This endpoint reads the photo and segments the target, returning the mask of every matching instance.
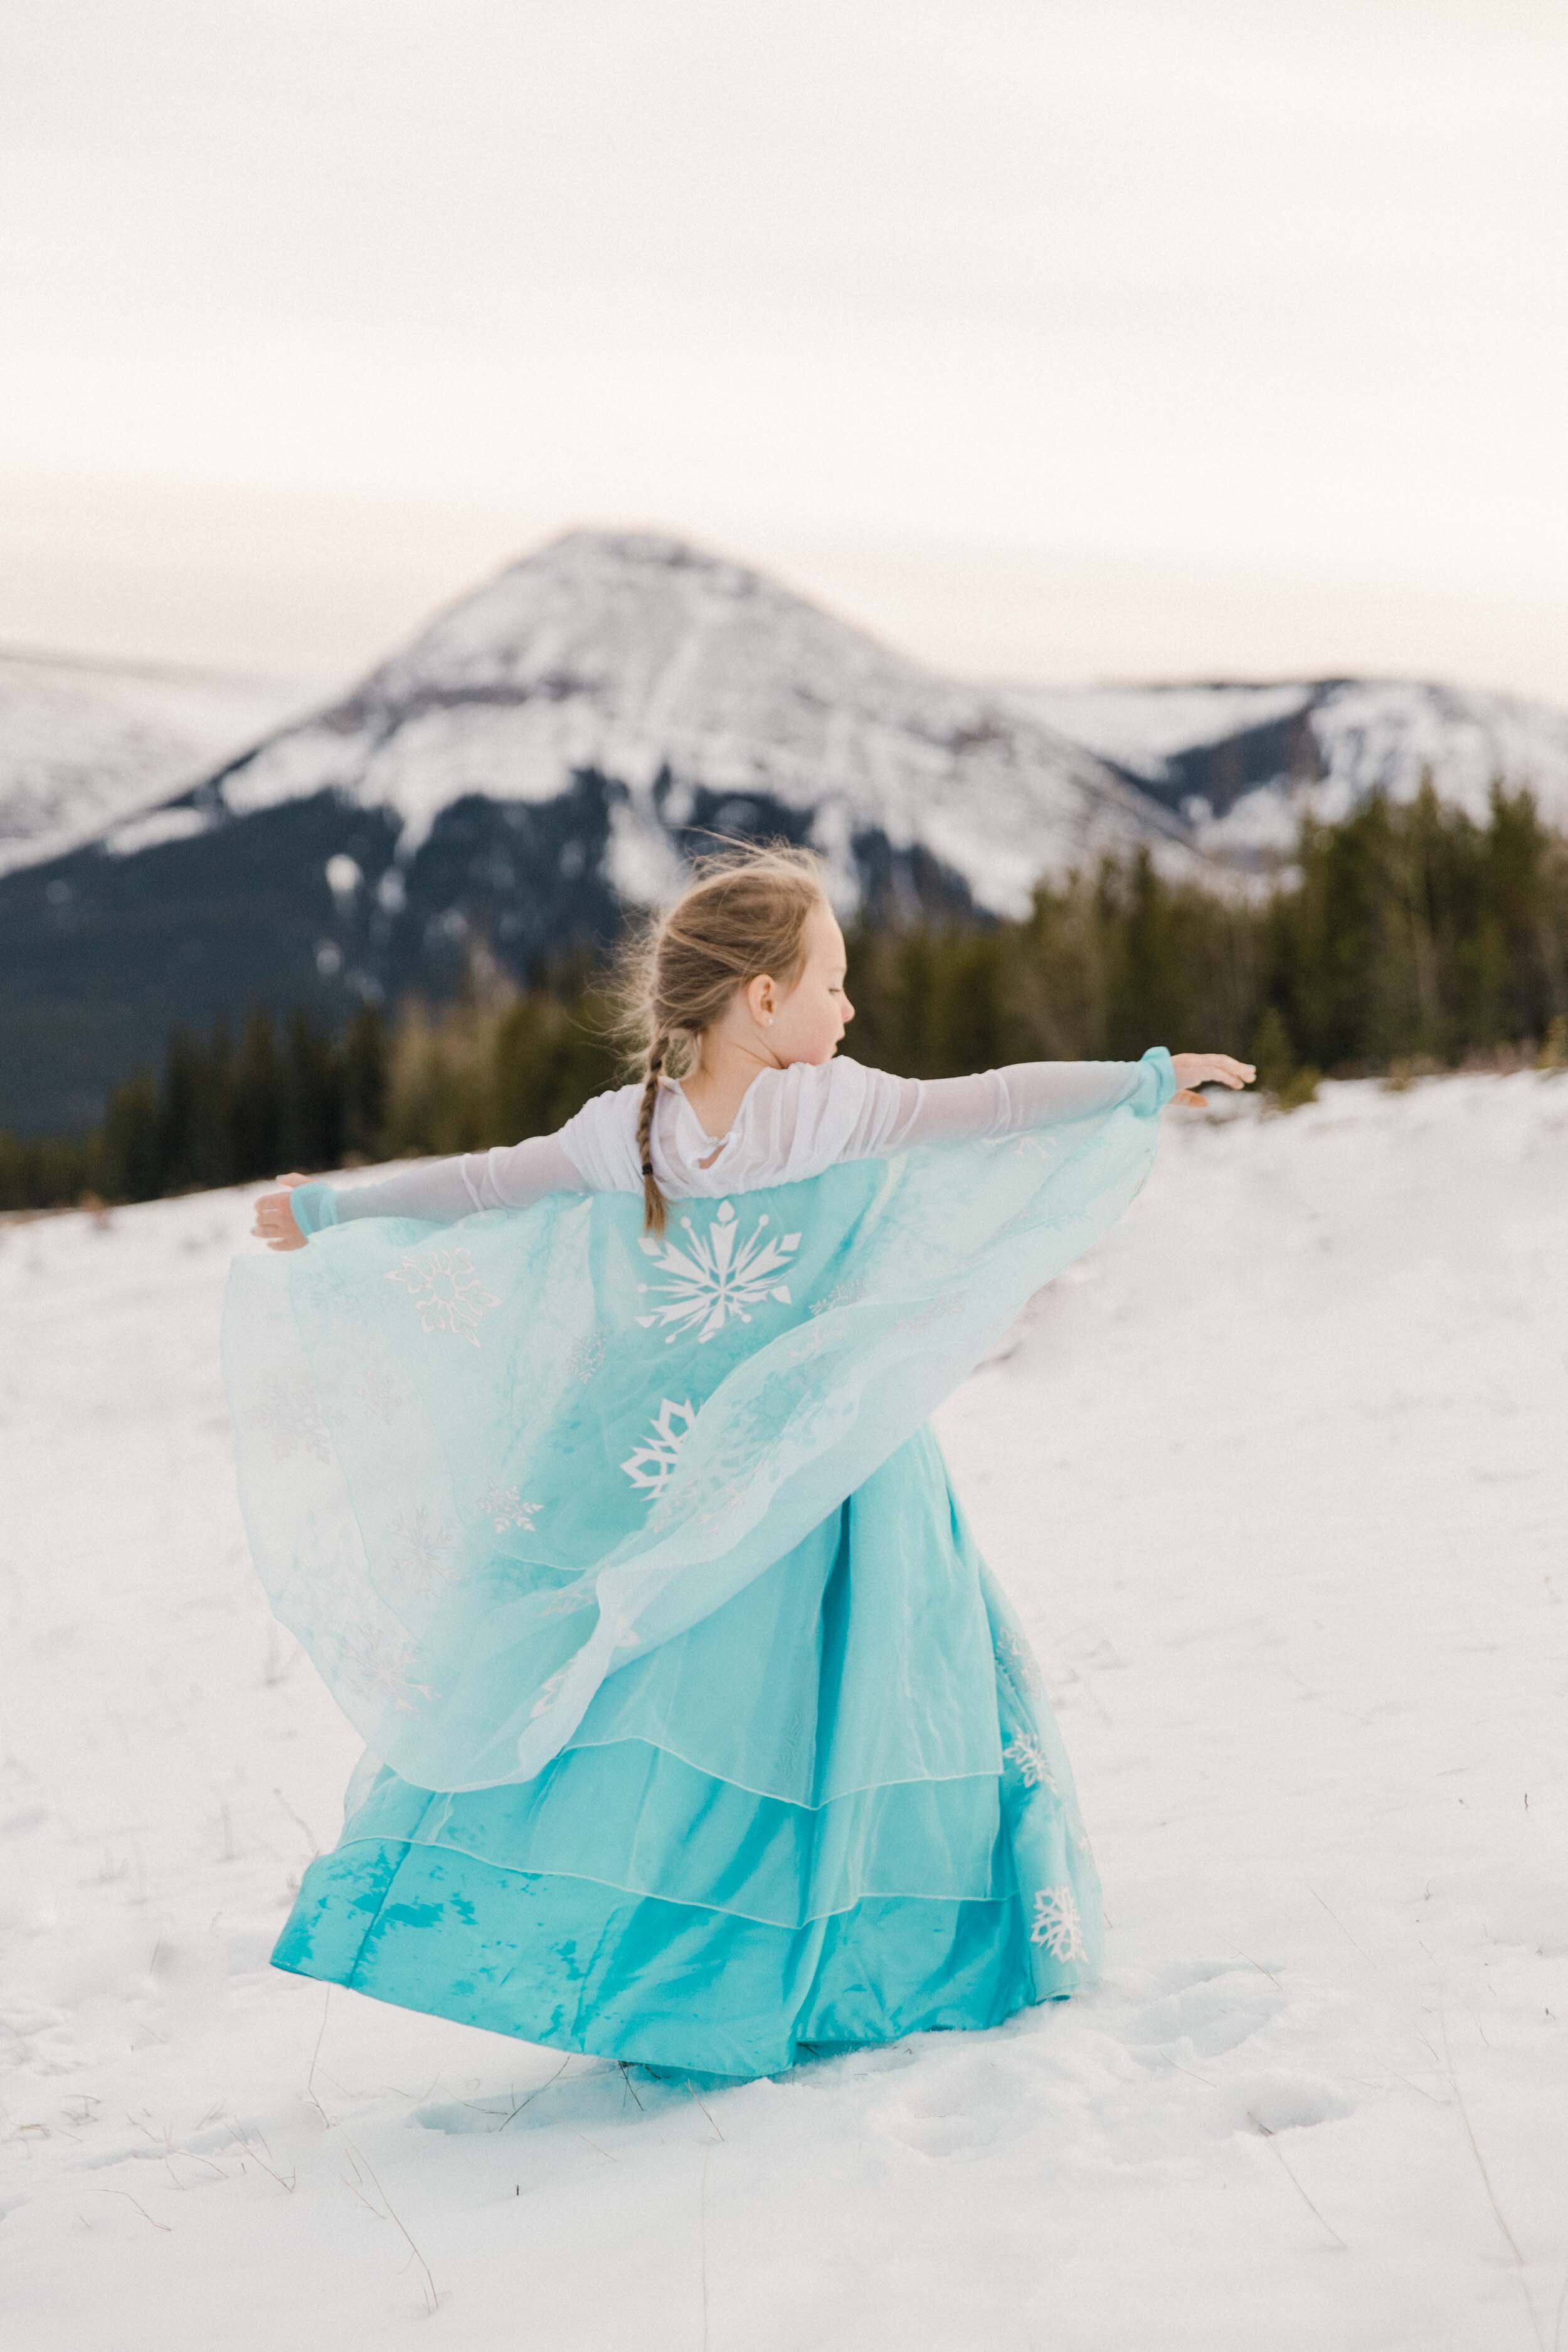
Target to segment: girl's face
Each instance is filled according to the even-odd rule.
[[[855,1011],[845,992],[847,960],[843,933],[830,908],[824,902],[812,911],[805,929],[805,961],[793,986],[782,991],[770,980],[752,981],[745,992],[754,1017],[761,1023],[767,1045],[782,1065],[802,1062],[823,1064],[832,1057]]]

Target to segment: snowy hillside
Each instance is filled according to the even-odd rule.
[[[272,2352],[281,2344],[385,2352],[437,2302],[437,2340],[459,2352],[537,2344],[562,2352],[1476,2352],[1553,2345],[1568,2270],[1568,1948],[1564,1420],[1568,1413],[1568,1079],[1527,1074],[1326,1086],[1319,1103],[1283,1119],[1248,1101],[1165,1112],[1158,1165],[1133,1209],[938,1416],[975,1533],[1029,1622],[1075,1769],[1111,1922],[1104,1986],[982,2035],[936,2036],[698,2098],[269,1969],[267,1958],[306,1858],[333,1839],[354,1742],[292,1641],[271,1629],[240,1538],[216,1348],[220,1286],[250,1220],[240,1192],[0,1224],[0,2319],[8,2352]]]
[[[184,788],[291,718],[310,697],[303,683],[0,651],[0,873],[48,859],[100,834],[109,825]]]
[[[1330,822],[1344,817],[1381,784],[1395,803],[1414,799],[1427,771],[1439,796],[1485,823],[1489,782],[1496,775],[1509,790],[1531,789],[1544,820],[1568,832],[1568,711],[1520,698],[1424,682],[1352,679],[1288,684],[1006,688],[1014,702],[1130,774],[1194,823],[1195,840],[1209,855],[1247,866],[1290,849],[1303,808]]]

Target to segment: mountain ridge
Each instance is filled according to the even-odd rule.
[[[1025,912],[1037,882],[1142,849],[1167,877],[1254,897],[1288,850],[1301,804],[1361,792],[1378,749],[1465,727],[1471,764],[1499,749],[1459,690],[1335,681],[1083,688],[1011,687],[948,677],[749,566],[663,531],[564,531],[448,604],[363,676],[212,761],[179,790],[148,796],[139,775],[90,787],[121,803],[96,827],[80,820],[59,848],[0,874],[0,1129],[77,1132],[98,1120],[110,1086],[159,1057],[170,1026],[300,1007],[326,1026],[412,989],[437,1001],[459,988],[478,947],[520,981],[563,953],[602,950],[628,908],[660,902],[713,836],[774,835],[817,847],[841,911],[987,918]],[[1562,741],[1568,819],[1568,716],[1520,703],[1509,759]],[[1359,768],[1317,731],[1323,710],[1340,712],[1339,743],[1363,747]]]

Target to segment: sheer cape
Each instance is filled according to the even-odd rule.
[[[458,1792],[531,1781],[631,1684],[647,1689],[662,1647],[748,1589],[868,1480],[992,1346],[1026,1299],[1098,1239],[1133,1200],[1153,1163],[1159,1111],[1175,1087],[1168,1052],[1153,1047],[1138,1093],[1111,1111],[1014,1135],[847,1162],[802,1181],[674,1203],[666,1236],[643,1235],[641,1198],[625,1192],[552,1193],[526,1209],[483,1211],[447,1223],[378,1215],[325,1228],[300,1252],[236,1259],[225,1296],[222,1342],[252,1553],[277,1616],[297,1634],[370,1751],[418,1790]],[[684,1701],[716,1724],[725,1706],[721,1677]]]

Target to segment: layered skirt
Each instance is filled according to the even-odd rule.
[[[805,2049],[885,2042],[914,2032],[983,2027],[1094,1980],[1101,1945],[1100,1891],[1066,1757],[1023,1632],[975,1550],[930,1430],[922,1427],[809,1534],[720,1609],[606,1680],[567,1744],[531,1780],[458,1792],[422,1790],[368,1753],[351,1781],[340,1843],[310,1864],[272,1956],[277,1967],[526,2041],[667,2068],[741,2079],[784,2070]]]

